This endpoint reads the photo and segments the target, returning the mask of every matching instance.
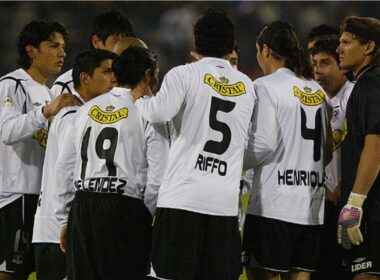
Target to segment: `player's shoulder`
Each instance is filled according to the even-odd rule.
[[[57,78],[54,82],[53,85],[57,83],[63,82],[64,83],[71,82],[72,80],[72,69],[71,69],[58,76]]]
[[[12,83],[12,84],[20,82],[25,82],[30,80],[30,76],[24,70],[20,68],[4,75],[5,76],[0,77],[0,83]]]

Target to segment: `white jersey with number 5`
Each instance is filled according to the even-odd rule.
[[[175,128],[175,135],[170,149],[168,167],[158,196],[158,207],[181,209],[205,214],[225,216],[238,216],[239,185],[242,169],[243,154],[249,125],[253,110],[256,97],[251,80],[245,75],[237,70],[233,69],[229,61],[223,59],[207,57],[197,62],[177,67],[171,70],[165,77],[161,88],[155,97],[137,99],[136,105],[143,117],[153,123],[164,123],[172,120]]]
[[[281,68],[274,73],[258,79],[254,83],[258,99],[256,110],[254,115],[251,134],[248,146],[248,156],[246,160],[251,159],[255,165],[253,187],[247,213],[251,214],[298,224],[315,225],[323,223],[324,190],[325,176],[324,168],[332,156],[327,152],[329,145],[326,132],[330,129],[326,98],[324,91],[315,81],[298,78],[292,71],[286,68]]]

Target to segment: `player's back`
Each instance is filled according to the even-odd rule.
[[[257,110],[262,110],[261,118],[257,120],[262,122],[266,115],[275,115],[276,143],[273,153],[262,162],[255,170],[252,198],[248,209],[248,213],[271,218],[275,218],[301,224],[318,224],[323,222],[322,203],[323,199],[325,174],[324,170],[326,158],[324,151],[326,145],[324,137],[329,120],[325,100],[325,94],[320,86],[315,81],[302,79],[298,77],[290,70],[286,68],[281,68],[272,74],[261,78],[254,82],[256,91],[259,99],[266,100],[267,103],[259,102]],[[253,136],[252,141],[263,141],[258,129]]]
[[[242,161],[248,128],[254,107],[255,95],[251,80],[247,76],[232,68],[228,60],[206,57],[198,62],[174,68],[167,75],[160,91],[169,92],[175,104],[180,104],[179,112],[173,119],[176,135],[172,143],[169,156],[169,162],[164,181],[159,193],[158,206],[163,207],[176,208],[208,214],[230,216],[237,215],[238,209],[238,187],[242,169]]]
[[[75,127],[75,146],[77,150],[77,158],[74,176],[75,184],[77,190],[107,193],[117,193],[137,198],[142,198],[144,189],[140,182],[143,180],[140,177],[139,172],[142,167],[144,160],[144,132],[143,121],[131,99],[130,91],[125,89],[118,88],[114,88],[111,92],[98,97],[85,104],[78,112],[77,118],[78,122]]]

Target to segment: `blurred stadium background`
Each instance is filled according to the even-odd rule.
[[[237,42],[241,52],[239,69],[254,79],[262,74],[256,62],[255,37],[261,26],[268,22],[279,19],[289,21],[298,31],[302,44],[306,46],[306,37],[311,28],[322,23],[328,23],[338,25],[345,16],[352,15],[379,17],[380,2],[370,1],[270,1],[166,1],[31,1],[0,2],[0,77],[17,68],[16,60],[17,54],[16,42],[18,33],[25,24],[34,19],[41,18],[58,20],[66,26],[70,33],[70,38],[67,44],[67,55],[63,71],[71,68],[76,55],[89,47],[89,38],[92,21],[95,15],[108,9],[115,8],[132,21],[138,37],[144,40],[153,51],[158,54],[161,79],[172,67],[191,61],[189,53],[193,48],[192,43],[193,38],[192,29],[193,24],[206,8],[216,8],[226,10],[236,23],[237,35]],[[47,84],[50,86],[55,76]],[[247,279],[243,274],[240,280]],[[35,279],[34,273],[29,280]]]
[[[70,39],[67,45],[67,58],[63,70],[71,68],[73,60],[78,53],[88,48],[89,44],[89,37],[92,20],[96,14],[111,8],[117,9],[132,21],[138,37],[142,38],[152,50],[158,54],[161,71],[161,77],[172,67],[192,60],[189,53],[192,48],[192,28],[193,24],[206,8],[214,7],[226,10],[235,21],[237,30],[237,42],[241,52],[240,69],[254,79],[261,74],[255,59],[255,36],[262,25],[270,21],[280,19],[289,21],[297,30],[304,45],[309,31],[312,27],[324,23],[338,24],[346,15],[379,16],[380,2],[324,1],[270,1],[192,1],[89,1],[22,1],[10,2],[0,2],[0,34],[1,38],[0,51],[0,72],[1,76],[17,67],[16,62],[16,39],[18,33],[25,24],[36,18],[46,18],[58,20],[66,26],[70,33]]]

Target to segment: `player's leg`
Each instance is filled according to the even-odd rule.
[[[291,262],[290,280],[309,280],[312,273],[317,271],[319,263],[320,258],[321,246],[321,241],[322,225],[296,225],[298,229],[297,235],[295,237],[295,245],[293,253],[291,257]]]
[[[61,250],[59,244],[51,243],[35,243],[34,246],[35,255],[36,263],[36,275],[37,279],[52,280],[62,280],[66,275],[66,256]]]
[[[154,276],[158,279],[170,279],[193,280],[198,279],[202,250],[205,240],[205,215],[185,210],[165,208],[157,208],[153,230],[153,237],[151,259],[151,272],[150,276]]]
[[[1,231],[0,244],[0,274],[3,279],[7,279],[18,280],[27,279],[30,273],[35,270],[35,264],[33,247],[31,243],[34,220],[34,214],[36,210],[38,195],[24,195],[0,210],[0,220],[1,228],[7,230]]]
[[[200,279],[205,280],[209,279],[228,280],[236,280],[242,272],[242,267],[240,262],[241,248],[241,244],[238,220],[238,217],[229,217],[208,215],[204,215],[206,220],[205,227],[205,237],[206,237],[203,249],[200,273]]]
[[[292,237],[294,229],[292,224],[277,220],[251,215],[247,215],[244,227],[243,244],[243,255],[247,256],[244,262],[249,280],[274,279],[280,279],[280,274],[289,271],[289,266],[291,254],[293,250],[293,241]]]
[[[351,273],[353,280],[380,280],[380,220],[376,215],[376,211],[371,212],[368,208],[364,210],[364,214],[362,218],[361,229],[363,236],[363,242],[358,246],[352,246],[351,250],[346,251],[348,258],[344,261],[346,261]]]

